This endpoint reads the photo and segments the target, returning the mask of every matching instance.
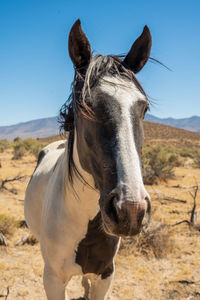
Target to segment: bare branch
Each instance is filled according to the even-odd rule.
[[[173,281],[170,281],[170,283],[178,283],[190,285],[191,284],[198,284],[199,285],[200,284],[200,280],[196,281],[182,280],[177,280]]]
[[[186,220],[184,220],[179,222],[178,222],[172,225],[173,226],[179,225],[183,223],[188,223],[186,224],[190,225],[190,221]]]
[[[8,189],[6,186],[6,184],[12,182],[17,181],[21,181],[27,177],[27,175],[22,176],[18,175],[17,176],[12,178],[8,178],[4,180],[1,181],[0,187],[0,191],[3,190],[3,189],[13,193],[16,193],[16,191],[11,190],[13,189]]]
[[[174,188],[176,188],[186,190],[194,189],[196,186],[200,187],[200,184],[195,184],[197,185],[185,186],[178,186],[180,185],[176,186],[171,186]]]
[[[171,197],[168,197],[165,193],[161,193],[157,191],[153,188],[152,189],[151,193],[155,194],[156,196],[155,200],[161,201],[159,200],[172,202],[176,202],[185,203],[183,204],[187,203],[187,200],[180,199]]]
[[[197,214],[196,207],[196,199],[199,187],[198,183],[195,187],[194,185],[194,193],[193,193],[190,191],[189,193],[193,199],[193,207],[191,213],[190,220],[184,220],[176,223],[171,226],[174,226],[179,225],[183,223],[187,223],[190,226],[199,231],[200,231],[200,226],[196,224],[197,216],[198,212]]]
[[[3,246],[7,246],[7,242],[5,237],[2,233],[1,231],[0,233],[0,245]]]
[[[198,184],[194,189],[194,193],[193,195],[191,191],[190,194],[192,196],[193,200],[193,207],[192,209],[190,221],[193,226],[197,226],[195,225],[197,217],[196,206],[196,198],[198,190]]]
[[[31,234],[30,233],[26,233],[22,238],[15,243],[15,246],[21,246],[27,244],[33,245],[37,243],[38,242],[35,237]]]
[[[7,294],[6,295],[0,294],[0,298],[4,298],[5,296],[5,300],[7,299],[10,292],[9,285],[7,288]]]
[[[10,291],[9,289],[9,285],[7,288],[7,294],[5,298],[5,300],[7,299]]]
[[[174,202],[187,203],[187,201],[185,200],[174,198],[168,197],[166,197],[160,200],[170,201],[168,202]]]

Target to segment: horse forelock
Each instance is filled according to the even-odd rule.
[[[69,131],[73,130],[74,124],[75,115],[80,112],[87,118],[94,119],[94,113],[90,105],[88,104],[87,99],[91,99],[92,90],[96,87],[105,76],[116,77],[123,79],[123,83],[125,86],[129,82],[133,82],[137,89],[147,98],[146,94],[144,90],[134,74],[124,63],[121,59],[122,55],[116,56],[109,55],[107,56],[99,55],[99,54],[92,57],[92,58],[85,74],[81,74],[77,68],[75,71],[74,80],[72,84],[72,92],[66,102],[62,107],[60,111],[60,120],[59,120],[61,124],[60,128],[65,131]],[[111,80],[110,84],[113,84]]]

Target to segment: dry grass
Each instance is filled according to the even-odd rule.
[[[147,228],[143,230],[140,234],[135,237],[131,238],[124,239],[122,240],[120,249],[121,253],[130,255],[130,253],[134,254],[136,253],[141,254],[150,259],[153,257],[159,259],[168,257],[171,253],[175,253],[175,252],[179,247],[176,241],[176,230],[170,226],[156,221],[152,220]]]
[[[14,229],[17,227],[18,223],[13,217],[2,214],[0,214],[0,231],[3,235],[7,236],[5,235],[10,235],[14,233]]]
[[[193,202],[189,192],[196,183],[195,177],[199,184],[200,168],[194,168],[190,166],[175,167],[175,177],[165,182],[160,182],[156,185],[146,187],[152,198],[152,220],[149,228],[138,236],[130,240],[123,240],[120,251],[116,258],[116,273],[109,300],[158,300],[173,299],[177,300],[200,299],[200,286],[198,282],[200,278],[200,233],[191,229],[185,223],[175,227],[170,226],[177,222],[189,218]],[[8,247],[0,247],[0,294],[6,295],[8,285],[11,291],[7,299],[26,300],[44,300],[45,296],[42,282],[43,264],[38,243],[33,246],[28,244],[15,246],[17,242],[29,232],[27,228],[18,226],[20,221],[18,221],[14,231],[7,235]],[[24,193],[30,177],[35,167],[36,160],[33,155],[27,154],[20,160],[12,161],[12,149],[6,149],[0,156],[1,165],[0,172],[0,180],[18,175],[27,175],[25,181],[9,183],[8,188],[15,188],[18,194],[13,194],[6,190],[0,193],[0,202],[1,214],[15,220],[23,220],[23,205]],[[74,278],[68,288],[70,298],[77,298],[81,296],[80,278]],[[199,142],[188,135],[187,139],[196,146]],[[197,211],[200,206],[200,192],[197,196]],[[183,199],[183,202],[169,201],[169,199]],[[183,142],[179,139],[174,142],[178,145]],[[192,284],[185,282],[193,282]]]

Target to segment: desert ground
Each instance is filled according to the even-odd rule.
[[[151,222],[148,229],[135,238],[122,240],[120,251],[116,257],[116,269],[115,276],[108,300],[136,300],[193,299],[200,299],[200,232],[191,226],[187,222],[174,226],[178,222],[185,220],[189,221],[194,202],[195,187],[200,185],[200,168],[194,168],[190,163],[175,168],[175,177],[146,187],[152,199],[152,213]],[[36,164],[36,158],[28,153],[18,160],[13,160],[12,148],[0,153],[0,181],[17,176],[26,176],[19,180],[6,183],[4,188],[0,190],[0,214],[11,219],[10,229],[5,235],[8,246],[0,246],[0,298],[11,300],[38,300],[46,299],[42,283],[43,265],[39,243],[23,244],[18,243],[29,231],[20,221],[24,220],[23,205],[25,190]],[[80,282],[80,278],[73,278],[67,288],[70,299],[77,299],[84,295]],[[196,197],[197,206],[196,211],[197,213],[200,206],[200,191],[198,191]],[[172,133],[172,137],[179,143],[181,137]],[[200,225],[200,219],[196,213],[197,218],[196,223]],[[199,134],[193,139],[198,143]],[[152,139],[148,137],[146,142],[151,143]],[[193,138],[189,138],[192,144]]]

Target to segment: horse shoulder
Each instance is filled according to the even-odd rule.
[[[40,153],[38,157],[37,165],[31,178],[26,191],[24,208],[25,218],[29,227],[35,236],[39,239],[40,231],[40,226],[42,214],[42,210],[47,186],[57,162],[64,151],[64,146],[62,149],[61,145],[64,145],[65,141],[59,141],[50,144],[43,149]]]

